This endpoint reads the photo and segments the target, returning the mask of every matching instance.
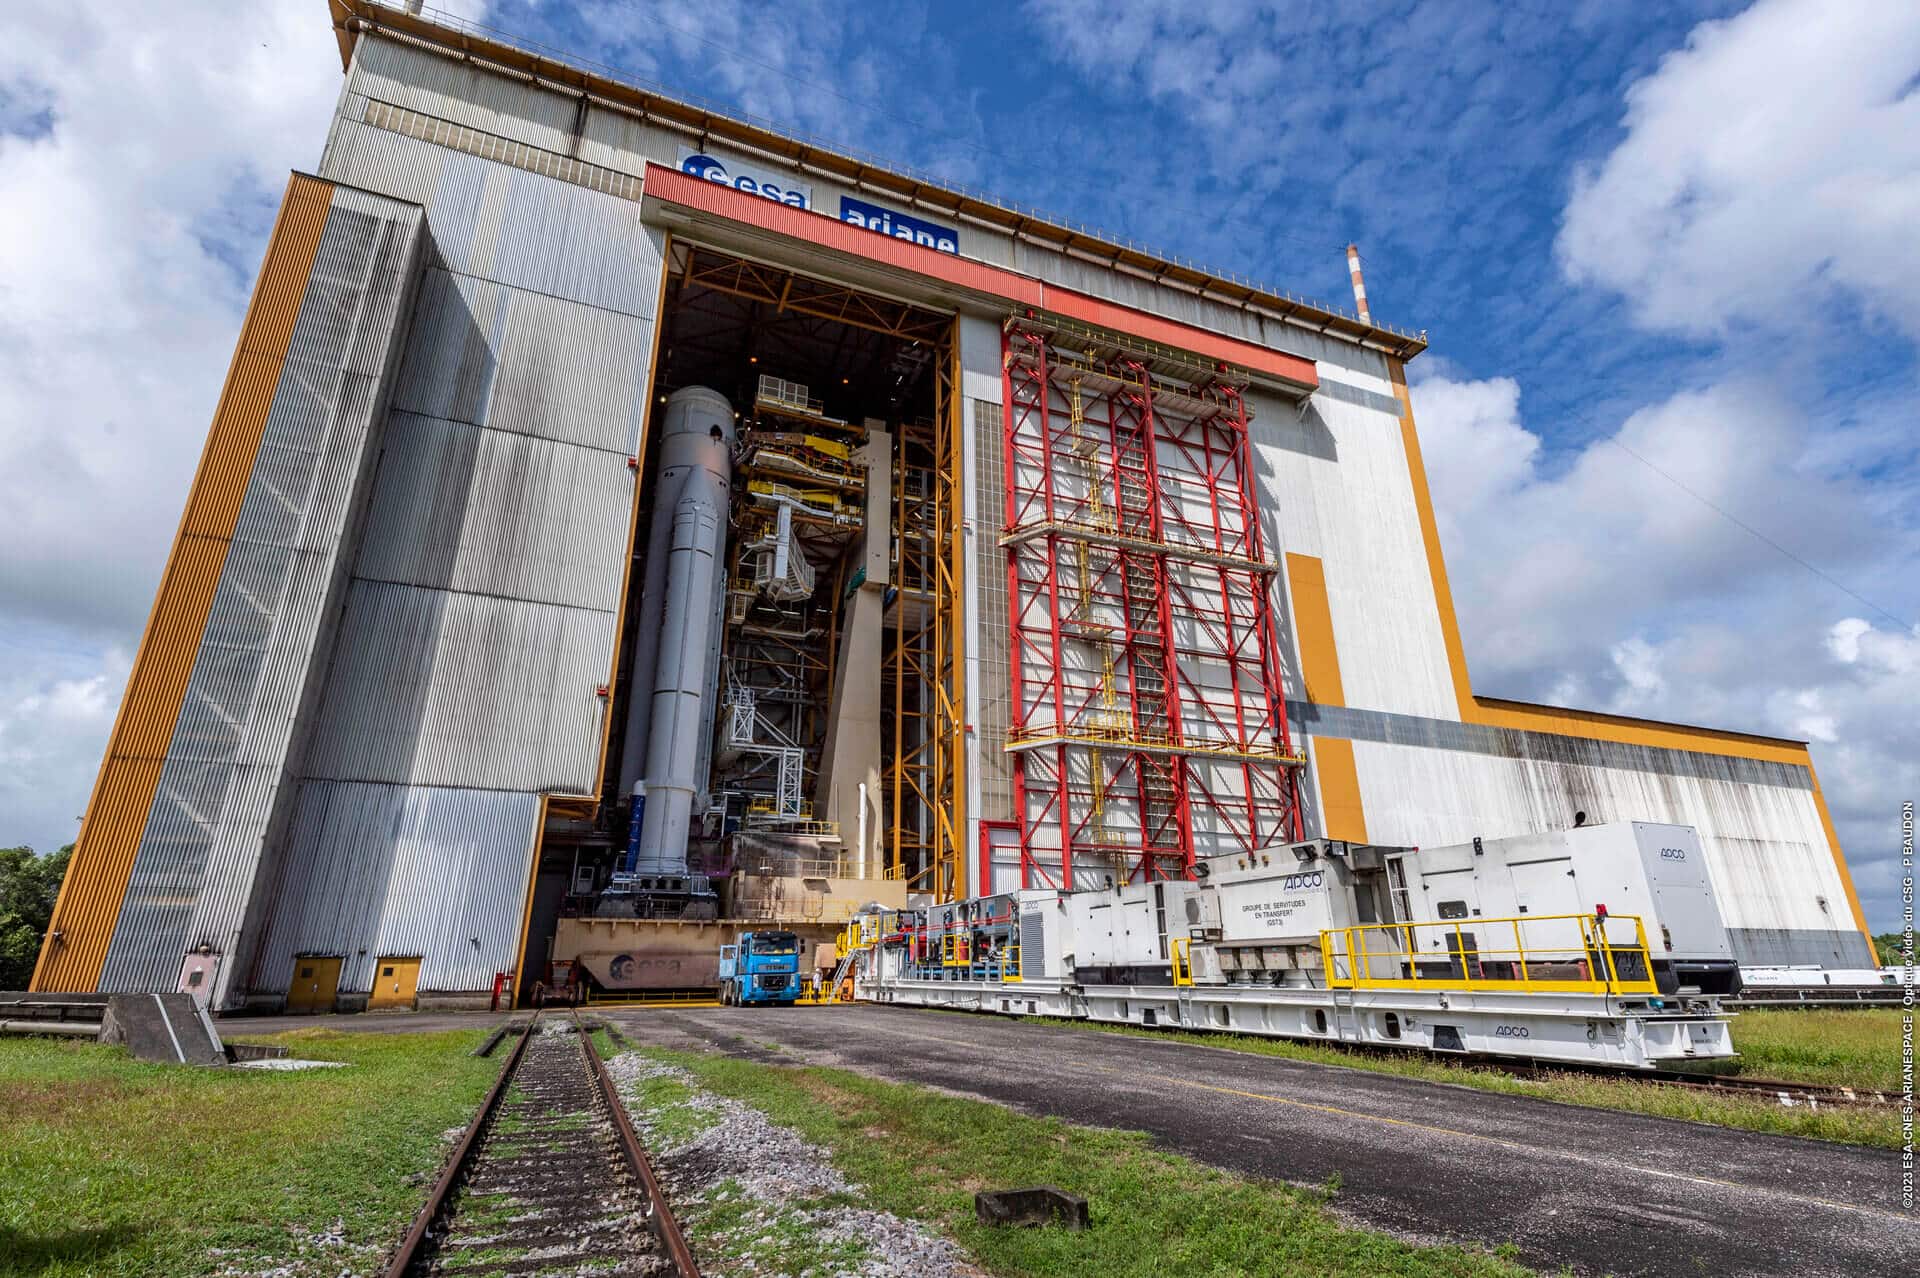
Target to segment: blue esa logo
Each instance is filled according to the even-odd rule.
[[[679,168],[687,174],[799,209],[811,209],[811,187],[791,181],[777,174],[771,174],[737,165],[730,171],[726,163],[706,153],[692,152],[682,156]]]
[[[843,195],[840,206],[840,217],[843,222],[894,238],[905,240],[949,254],[958,255],[958,231]]]

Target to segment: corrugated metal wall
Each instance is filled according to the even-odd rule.
[[[330,209],[330,185],[296,176],[289,183],[175,542],[132,673],[33,981],[35,990],[95,990],[195,662],[264,427]]]
[[[602,699],[596,695],[610,658],[614,626],[612,611],[571,608],[469,593],[356,580],[349,598],[326,707],[307,762],[307,777],[570,793],[590,791],[598,758]]]
[[[644,272],[659,257],[631,202],[374,129],[335,146],[328,161],[344,176],[391,183],[424,196],[437,258],[422,283],[329,696],[308,763],[309,777],[528,791],[585,793],[595,786],[604,701],[597,693],[610,667],[635,478],[628,466],[645,414],[657,279]]]
[[[369,579],[589,608],[600,607],[620,587],[621,547],[595,540],[603,530],[627,519],[634,481],[623,459],[528,436],[396,411],[389,422],[387,445],[360,567]]]
[[[420,953],[422,991],[481,991],[515,960],[540,793],[585,793],[595,786],[606,701],[597,692],[610,669],[636,477],[629,467],[645,416],[662,237],[640,224],[637,203],[363,123],[369,99],[460,122],[547,149],[564,149],[573,111],[544,121],[538,102],[496,78],[396,54],[401,78],[380,71],[382,41],[364,41],[322,169],[329,176],[424,203],[429,250],[386,424],[382,453],[343,615],[251,984],[258,995],[284,992],[295,953],[345,955],[342,991],[365,992],[375,957]]]
[[[328,178],[387,192],[425,204],[440,264],[452,272],[635,316],[650,317],[657,293],[661,238],[641,224],[639,204],[352,121],[339,121],[322,170]]]
[[[270,929],[262,943],[255,981],[256,992],[285,993],[296,954],[342,955],[341,992],[364,993],[370,989],[373,964],[381,956],[420,956],[420,991],[469,991],[490,989],[495,973],[513,968],[540,800],[534,794],[334,782],[301,784],[286,863],[297,870],[284,877]]]
[[[228,956],[212,992],[217,1003],[231,982],[275,804],[289,800],[283,785],[297,723],[318,688],[312,655],[328,641],[352,548],[347,535],[364,497],[377,413],[388,377],[391,352],[416,270],[421,211],[414,206],[335,188],[232,531],[232,538],[167,752],[100,980],[101,990],[172,989],[185,952],[204,944]]]

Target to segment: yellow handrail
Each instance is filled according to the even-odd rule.
[[[1573,914],[1378,924],[1322,931],[1322,956],[1328,987],[1351,989],[1433,989],[1543,993],[1658,994],[1643,923],[1637,915]],[[1487,948],[1482,938],[1511,930],[1512,948]],[[1606,934],[1609,925],[1633,928],[1633,942],[1615,941]],[[1529,929],[1537,939],[1543,931],[1551,939],[1528,941]]]
[[[1194,983],[1191,960],[1191,937],[1175,937],[1170,940],[1170,950],[1172,982],[1176,986],[1192,986]]]

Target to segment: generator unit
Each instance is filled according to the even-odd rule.
[[[1742,981],[1695,830],[1687,826],[1641,822],[1617,822],[1542,834],[1470,842],[1386,858],[1394,917],[1460,921],[1476,943],[1483,939],[1474,921],[1586,914],[1636,916],[1644,927],[1656,979],[1663,993],[1738,994]],[[1501,940],[1489,931],[1486,941],[1497,947]]]

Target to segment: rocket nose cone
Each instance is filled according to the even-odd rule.
[[[676,391],[668,399],[665,435],[671,436],[677,434],[710,435],[715,428],[720,431],[722,440],[730,445],[734,441],[736,432],[733,410],[729,400],[718,392],[706,386],[689,386]]]

